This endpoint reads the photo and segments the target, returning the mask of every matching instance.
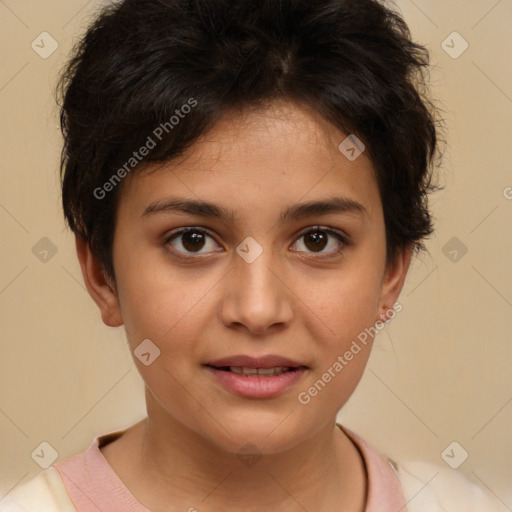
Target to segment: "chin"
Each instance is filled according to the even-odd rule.
[[[242,451],[250,451],[253,446],[258,454],[267,455],[279,454],[288,450],[308,439],[312,433],[308,424],[293,418],[294,414],[284,413],[279,415],[258,413],[240,413],[234,418],[225,415],[222,427],[213,422],[210,423],[207,431],[202,430],[201,435],[224,451],[238,455]]]

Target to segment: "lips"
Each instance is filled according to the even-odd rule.
[[[208,362],[205,366],[209,372],[224,389],[247,398],[270,398],[279,395],[295,385],[309,368],[301,363],[281,356],[271,355],[260,357],[253,357],[245,355],[239,355]]]

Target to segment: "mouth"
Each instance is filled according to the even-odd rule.
[[[221,367],[212,367],[222,371],[231,372],[235,374],[250,378],[251,377],[256,377],[260,376],[269,377],[276,376],[293,371],[298,369],[295,367],[284,367],[262,368],[227,366]]]
[[[235,394],[250,398],[269,398],[279,395],[294,385],[309,368],[302,363],[278,356],[270,356],[261,357],[241,356],[235,356],[210,362],[204,365],[222,387]]]
[[[277,355],[268,355],[259,357],[255,357],[246,355],[237,355],[220,359],[207,363],[206,366],[222,371],[229,372],[246,377],[271,376],[277,376],[286,373],[296,371],[299,369],[308,369],[308,367],[300,362]]]

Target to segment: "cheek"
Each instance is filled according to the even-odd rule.
[[[142,255],[132,254],[131,260],[119,261],[116,271],[118,278],[121,313],[129,340],[131,345],[139,343],[143,339],[148,338],[167,343],[171,341],[179,331],[180,337],[188,338],[193,332],[188,334],[184,331],[193,331],[195,326],[199,325],[198,316],[211,285],[210,280],[198,279],[192,270],[174,269],[169,265],[159,259],[148,264],[143,262]]]
[[[328,285],[316,288],[316,292],[307,296],[308,313],[303,313],[310,323],[307,327],[315,344],[316,367],[314,372],[300,390],[297,401],[310,412],[312,416],[334,416],[346,402],[357,386],[363,374],[371,352],[372,342],[369,328],[374,325],[378,304],[379,281],[368,275],[355,274],[348,277],[343,277],[330,281]]]
[[[322,343],[342,349],[345,344],[356,338],[361,331],[374,324],[377,316],[381,290],[379,273],[373,269],[362,266],[357,269],[332,273],[322,281],[316,280],[315,285],[311,287],[311,282],[304,281],[301,299],[307,307],[303,315],[311,320],[310,328],[315,330],[315,339]],[[306,313],[309,307],[310,312]]]
[[[360,257],[357,264],[348,265],[337,273],[333,272],[324,281],[316,280],[316,284],[313,288],[309,279],[309,293],[306,280],[302,282],[304,303],[308,306],[303,309],[301,321],[308,322],[306,327],[315,343],[316,370],[307,383],[298,399],[301,404],[306,404],[320,414],[336,414],[353,392],[362,376],[371,352],[372,340],[368,329],[374,325],[378,311],[381,278],[378,266],[373,261],[373,266]]]
[[[179,350],[179,346],[186,340],[197,338],[200,326],[204,319],[204,310],[205,304],[204,297],[207,293],[208,288],[203,292],[201,284],[196,284],[192,290],[192,284],[181,285],[174,283],[169,288],[163,287],[161,281],[152,286],[148,282],[144,287],[128,290],[128,301],[123,304],[122,313],[126,328],[131,338],[148,338],[153,339],[161,346],[173,346],[173,350]],[[177,343],[180,339],[182,343]]]

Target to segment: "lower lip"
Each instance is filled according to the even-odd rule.
[[[209,370],[223,387],[232,392],[239,395],[250,398],[269,398],[277,396],[285,391],[295,385],[305,372],[306,368],[301,368],[275,376],[245,376],[207,366],[207,370]]]

